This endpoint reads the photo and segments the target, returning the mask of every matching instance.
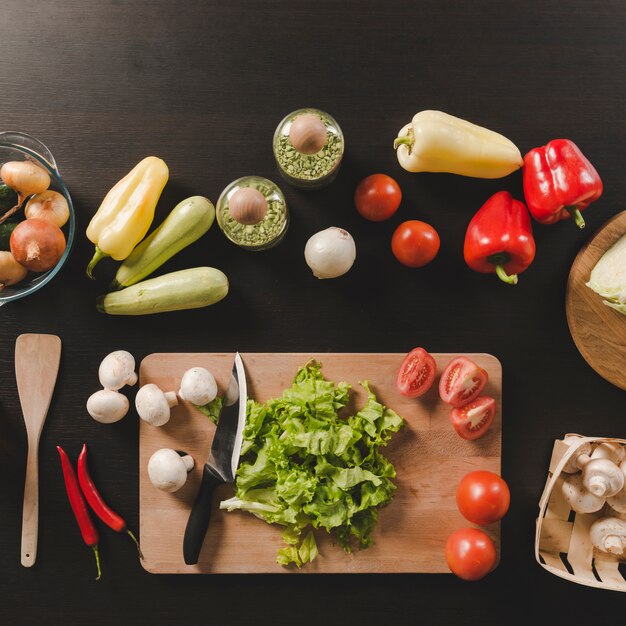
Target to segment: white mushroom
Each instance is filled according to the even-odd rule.
[[[141,419],[149,423],[154,426],[162,426],[168,422],[170,418],[170,407],[178,405],[178,400],[175,392],[164,392],[155,384],[146,384],[140,388],[136,395],[135,402],[136,409]]]
[[[591,493],[584,488],[581,474],[572,474],[566,478],[562,485],[562,493],[572,509],[579,513],[590,513],[598,511],[604,506],[605,499],[597,496]]]
[[[624,556],[626,549],[626,521],[613,517],[605,517],[597,520],[590,526],[590,537],[593,544],[599,550],[619,556]]]
[[[569,474],[579,472],[590,459],[590,455],[592,451],[592,447],[590,442],[585,442],[578,447],[576,451],[563,468],[563,472],[564,472]],[[565,443],[571,446],[578,442],[581,438],[574,436],[564,438],[564,443]]]
[[[626,488],[620,491],[612,497],[607,498],[607,502],[612,509],[618,513],[626,513]]]
[[[192,404],[202,406],[214,400],[217,395],[217,385],[214,376],[207,369],[200,367],[194,367],[184,372],[181,382],[178,394],[181,399],[191,402]]]
[[[591,455],[592,459],[602,458],[610,460],[618,466],[626,457],[626,448],[618,443],[604,442],[596,446]]]
[[[149,460],[147,469],[151,483],[158,489],[171,493],[176,491],[182,487],[186,482],[188,473],[194,468],[194,459],[189,455],[185,454],[182,456],[174,450],[166,448],[156,451]]]
[[[119,350],[111,353],[106,356],[101,363],[99,369],[99,378],[100,382],[105,389],[118,390],[126,385],[134,386],[137,381],[137,376],[135,372],[135,358],[128,352],[123,350]]]
[[[87,411],[93,419],[101,423],[113,423],[122,419],[128,411],[129,407],[129,402],[126,396],[116,391],[104,389],[93,393],[87,400]]]
[[[582,473],[583,479],[583,484],[586,489],[597,496],[607,498],[615,495],[624,488],[625,477],[619,467],[613,462],[606,458],[592,458],[585,466]]]

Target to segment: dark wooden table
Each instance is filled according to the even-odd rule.
[[[578,587],[545,573],[533,560],[534,524],[553,440],[566,432],[625,436],[624,393],[599,378],[580,357],[570,337],[564,314],[564,291],[569,268],[578,249],[595,229],[623,207],[626,129],[626,4],[606,1],[423,2],[216,2],[5,0],[0,3],[0,128],[31,132],[51,147],[76,203],[79,232],[71,258],[59,278],[35,295],[2,308],[1,389],[0,624],[11,624],[286,624],[499,623],[524,615],[529,623],[589,622],[623,615],[623,599],[617,594]],[[93,469],[104,492],[135,528],[138,524],[137,420],[133,415],[109,428],[91,421],[84,408],[86,397],[97,388],[97,365],[108,350],[125,347],[139,359],[156,351],[405,351],[419,344],[435,351],[487,351],[500,357],[505,371],[503,473],[512,490],[512,509],[503,524],[503,554],[500,568],[480,583],[466,584],[450,576],[152,576],[141,569],[129,542],[103,531],[104,579],[95,584],[91,552],[83,545],[67,504],[54,444],[61,443],[74,455],[85,440],[93,450]],[[312,105],[330,111],[344,128],[348,149],[338,181],[324,191],[304,193],[282,184],[294,218],[286,241],[273,251],[251,256],[229,244],[215,226],[205,239],[170,262],[169,269],[208,264],[224,269],[233,285],[226,301],[209,309],[143,318],[114,318],[98,314],[93,304],[114,267],[102,263],[99,283],[88,282],[83,271],[92,247],[82,233],[107,190],[142,157],[154,153],[167,161],[172,176],[157,210],[159,220],[183,197],[202,193],[215,201],[226,183],[248,173],[278,179],[270,147],[274,127],[289,110]],[[513,289],[466,269],[461,245],[468,219],[490,194],[504,188],[521,197],[521,176],[488,182],[444,175],[412,175],[399,168],[391,143],[398,129],[424,108],[441,109],[502,132],[525,151],[554,137],[572,137],[596,165],[605,183],[604,197],[586,213],[588,229],[580,233],[570,224],[536,228],[537,261]],[[13,373],[14,341],[23,332],[57,333],[64,342],[59,382],[41,444],[41,507],[39,557],[32,571],[20,567],[19,554],[25,439]],[[302,257],[307,236],[332,224],[348,228],[357,239],[358,257],[353,271],[340,281],[314,281]],[[396,225],[407,218],[421,218],[437,227],[443,244],[435,263],[417,272],[400,267],[390,253],[389,238]],[[380,170],[396,177],[405,193],[400,212],[386,224],[364,223],[353,209],[352,194],[358,179]]]

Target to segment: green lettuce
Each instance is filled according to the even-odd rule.
[[[378,402],[367,381],[360,383],[367,390],[367,402],[358,412],[347,418],[339,417],[339,411],[348,405],[350,386],[344,382],[336,384],[324,379],[319,362],[312,361],[297,371],[293,384],[280,397],[261,404],[253,400],[248,400],[241,459],[236,478],[236,495],[220,504],[221,509],[247,511],[268,522],[283,526],[284,547],[279,550],[277,562],[283,565],[294,564],[299,567],[316,558],[318,552],[313,529],[322,529],[331,534],[346,551],[369,546],[378,515],[378,509],[391,501],[396,488],[392,480],[395,476],[394,467],[380,451],[403,424],[401,416]]]

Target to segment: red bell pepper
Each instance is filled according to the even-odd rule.
[[[518,280],[517,274],[523,272],[533,261],[536,248],[532,232],[531,220],[526,206],[521,202],[513,199],[508,191],[500,191],[486,201],[469,223],[464,244],[464,258],[470,268],[481,273],[496,273],[500,279],[509,284],[516,284]]]
[[[536,148],[527,153],[524,159],[523,180],[525,199],[531,214],[539,223],[550,224],[573,217],[578,228],[584,228],[585,224],[581,211],[601,196],[603,189],[602,182],[595,168],[572,141],[564,139],[556,139],[541,147]]]

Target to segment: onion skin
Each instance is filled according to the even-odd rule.
[[[15,285],[26,277],[28,270],[16,261],[11,252],[5,251],[0,251],[0,291],[5,287]]]
[[[27,269],[34,272],[44,272],[52,268],[58,263],[66,248],[66,239],[61,229],[48,221],[38,218],[33,218],[20,222],[11,235],[10,242],[11,252],[17,261]]]
[[[69,209],[67,201],[63,195],[53,190],[48,190],[34,196],[28,200],[25,209],[25,215],[27,219],[39,218],[50,222],[60,228],[69,220]]]
[[[0,177],[5,184],[12,188],[24,197],[33,194],[37,194],[47,190],[50,185],[50,176],[43,168],[29,161],[11,161],[3,164],[0,170]]]

